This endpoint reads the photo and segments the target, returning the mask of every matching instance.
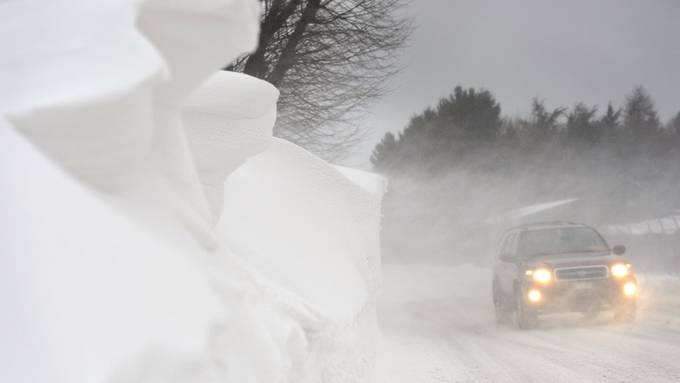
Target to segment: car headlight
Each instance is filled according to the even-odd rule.
[[[531,275],[534,282],[542,284],[546,284],[551,282],[553,278],[552,273],[549,269],[543,268],[539,268],[532,271]]]
[[[622,278],[628,276],[630,273],[630,266],[626,264],[622,263],[617,263],[611,266],[611,273],[614,277],[618,278]]]
[[[534,289],[530,289],[527,295],[529,302],[536,303],[540,302],[543,298],[543,296],[540,290]]]
[[[623,291],[624,295],[628,297],[632,297],[636,295],[638,290],[637,286],[634,282],[630,281],[623,286]]]

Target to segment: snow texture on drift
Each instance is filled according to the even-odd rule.
[[[224,184],[227,176],[244,163],[246,159],[265,150],[269,145],[276,116],[276,104],[279,93],[277,89],[267,82],[243,74],[222,71],[212,75],[189,99],[183,108],[183,120],[185,124],[187,138],[195,160],[196,167],[204,192],[210,203],[213,220],[215,224],[221,215],[224,196]]]
[[[9,149],[2,152],[0,262],[2,266],[0,303],[9,314],[0,318],[0,357],[9,362],[0,369],[0,381],[23,382],[341,382],[367,381],[373,363],[376,334],[375,307],[379,261],[378,228],[382,181],[374,176],[345,169],[341,171],[282,140],[270,145],[278,92],[266,83],[243,75],[214,73],[238,55],[254,48],[258,28],[257,2],[250,0],[55,1],[48,4],[37,1],[0,3],[0,42],[5,54],[0,61],[0,78],[5,86],[0,109],[12,126],[1,120],[0,136]],[[249,161],[223,192],[221,183],[252,155],[262,152],[261,157]],[[222,216],[237,232],[213,228]],[[274,189],[253,191],[251,179]],[[323,235],[309,243],[300,239]],[[229,197],[222,210],[224,192]],[[306,279],[319,284],[299,284]],[[239,216],[244,227],[233,222]]]
[[[680,287],[678,277],[640,276],[641,292],[639,317],[635,323],[627,325],[612,322],[611,314],[605,312],[594,322],[584,322],[580,315],[546,317],[539,328],[529,331],[518,331],[506,326],[496,325],[491,300],[490,270],[472,266],[451,266],[444,264],[386,264],[384,268],[384,293],[379,304],[379,315],[384,338],[378,365],[378,382],[393,383],[432,382],[680,382],[680,366],[677,361],[680,354],[680,300],[676,293]]]
[[[0,319],[2,371],[0,375],[2,382],[104,382],[118,367],[130,363],[154,346],[174,357],[201,354],[207,346],[209,329],[215,322],[225,319],[226,309],[198,268],[175,250],[152,237],[69,178],[36,151],[7,124],[0,125],[0,140],[6,145],[0,156],[3,221],[0,230],[2,276],[0,294],[4,313]]]
[[[371,371],[377,328],[375,322],[375,302],[380,266],[378,238],[375,234],[379,231],[380,202],[384,186],[381,179],[372,175],[352,173],[351,178],[359,180],[359,186],[341,173],[299,147],[282,140],[274,139],[268,150],[252,158],[230,176],[225,186],[225,212],[218,226],[218,231],[232,249],[265,275],[299,296],[331,323],[322,336],[320,347],[335,356],[318,355],[326,360],[321,366],[321,382],[345,382],[367,381]]]
[[[0,97],[0,114],[26,114],[40,107],[86,102],[127,92],[140,85],[163,75],[166,71],[162,59],[147,39],[143,37],[135,27],[138,0],[108,1],[104,0],[70,1],[66,0],[27,0],[23,1],[5,1],[0,4],[0,45],[3,53],[0,57],[0,83],[4,87]]]
[[[230,212],[222,217],[218,230],[234,249],[252,264],[316,306],[328,317],[345,320],[359,312],[363,303],[367,301],[369,291],[375,291],[375,278],[379,265],[377,241],[367,233],[374,233],[379,223],[379,205],[381,192],[375,189],[371,195],[316,157],[286,141],[275,139],[270,148],[263,153],[250,159],[247,163],[231,175],[226,185],[225,211]],[[270,257],[275,253],[296,255],[293,257]],[[261,240],[263,233],[268,240]],[[319,182],[308,180],[324,180]]]

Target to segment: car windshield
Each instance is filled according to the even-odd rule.
[[[526,257],[534,257],[543,255],[556,254],[582,253],[587,252],[592,253],[608,251],[608,246],[602,238],[595,230],[585,227],[569,227],[565,228],[556,228],[527,231],[521,233],[519,240],[519,253]]]

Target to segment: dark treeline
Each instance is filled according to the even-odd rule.
[[[580,202],[553,217],[584,221],[597,225],[634,222],[673,214],[680,206],[680,112],[668,122],[661,122],[651,96],[641,87],[634,88],[621,106],[608,105],[602,108],[578,102],[569,108],[561,107],[549,108],[543,100],[533,100],[530,116],[503,118],[500,105],[490,91],[457,87],[452,94],[414,117],[400,134],[387,133],[376,147],[371,159],[375,169],[389,177],[392,186],[386,201],[386,232],[418,232],[443,246],[458,235],[468,236],[470,228],[497,214],[526,205],[576,197]]]
[[[602,208],[612,204],[629,219],[663,213],[680,207],[677,200],[680,165],[680,112],[665,124],[661,122],[651,97],[642,87],[636,87],[627,97],[624,105],[620,109],[609,104],[601,112],[598,107],[577,103],[571,108],[548,108],[544,101],[533,99],[531,114],[527,117],[502,118],[500,105],[489,91],[457,87],[452,95],[440,100],[436,108],[429,108],[414,117],[400,135],[387,133],[376,147],[371,160],[376,170],[391,176],[410,175],[416,178],[439,176],[461,169],[478,174],[501,173],[518,182],[530,180],[525,191],[526,200],[546,200],[568,196],[583,197],[599,193],[601,198],[595,198]],[[637,201],[653,193],[657,201]]]

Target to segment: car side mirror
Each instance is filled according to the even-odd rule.
[[[620,245],[615,245],[612,250],[613,254],[618,255],[623,255],[626,251],[626,246]]]

